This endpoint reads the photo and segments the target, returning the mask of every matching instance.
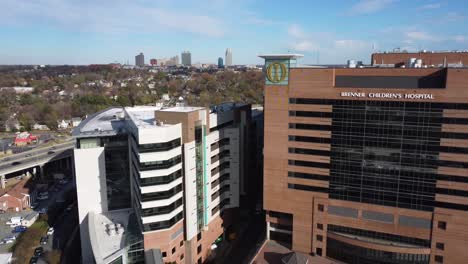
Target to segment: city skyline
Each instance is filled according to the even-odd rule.
[[[191,50],[193,62],[215,63],[228,46],[236,53],[235,64],[262,64],[256,55],[262,53],[303,53],[307,56],[299,63],[315,63],[326,64],[343,63],[348,59],[362,60],[369,64],[368,54],[374,51],[386,51],[398,48],[410,50],[465,50],[468,43],[468,29],[463,26],[468,9],[463,1],[423,1],[365,0],[349,2],[330,1],[320,6],[312,6],[304,0],[286,5],[271,5],[264,1],[256,2],[248,0],[234,2],[206,0],[197,2],[187,1],[175,4],[167,1],[156,3],[119,1],[115,2],[69,1],[59,3],[49,0],[38,3],[26,0],[19,4],[13,1],[0,2],[0,10],[8,10],[0,15],[0,33],[4,40],[0,45],[0,64],[83,64],[125,62],[141,52],[155,58],[170,57],[186,49]],[[142,19],[131,19],[137,16]]]

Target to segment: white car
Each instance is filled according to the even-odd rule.
[[[17,237],[12,236],[10,237],[5,237],[2,241],[3,244],[9,244],[15,242],[16,238]]]
[[[47,230],[47,235],[53,235],[54,233],[54,229],[55,228],[51,227]]]

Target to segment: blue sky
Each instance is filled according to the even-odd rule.
[[[464,0],[430,0],[426,1],[410,0],[329,0],[325,1],[307,0],[201,0],[193,1],[158,0],[0,0],[0,64],[83,64],[134,61],[134,55],[143,51],[147,62],[150,58],[162,58],[178,55],[184,50],[191,50],[193,62],[215,63],[218,57],[224,57],[225,48],[230,47],[233,51],[233,64],[245,64],[262,63],[256,54],[293,52],[305,54],[302,63],[344,63],[348,58],[368,62],[372,51],[383,51],[398,48],[409,50],[468,50],[468,6]]]

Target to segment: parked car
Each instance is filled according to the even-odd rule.
[[[59,184],[60,184],[64,185],[68,183],[68,180],[66,179],[61,179],[60,181],[59,179]]]
[[[37,199],[40,200],[47,200],[49,198],[48,195],[43,195],[45,196],[38,196]]]
[[[9,237],[5,237],[2,241],[2,244],[9,244],[15,242],[16,238],[15,236],[7,236]]]
[[[44,192],[39,192],[39,196],[47,196],[48,194],[48,192],[46,191],[42,191]]]
[[[66,211],[71,211],[73,208],[73,204],[72,204],[68,206],[67,205]]]
[[[27,227],[25,226],[19,225],[21,226],[17,226],[11,231],[14,233],[21,233],[26,231],[27,229]]]
[[[42,245],[44,245],[48,243],[48,236],[45,236],[41,238],[40,243]]]
[[[21,224],[22,219],[23,221],[23,217],[15,216],[17,217],[11,217],[9,221],[6,222],[6,224],[12,226],[10,227],[20,226]]]
[[[33,209],[37,207],[38,205],[38,203],[37,202],[33,202],[30,206],[31,209]]]
[[[37,256],[33,256],[33,258],[32,256],[29,263],[32,264],[37,264],[38,262],[38,257]]]
[[[49,227],[49,229],[47,231],[47,235],[53,235],[54,233],[54,228],[53,227]]]
[[[34,257],[38,257],[42,255],[44,251],[43,248],[44,247],[37,247],[34,252]]]
[[[16,161],[10,164],[13,166],[18,165],[22,163],[18,161]]]
[[[40,213],[38,214],[46,214],[47,212],[47,208],[43,207],[45,208],[41,208],[38,212]]]
[[[49,155],[54,154],[56,153],[53,151],[49,151],[48,153]]]

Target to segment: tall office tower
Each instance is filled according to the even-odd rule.
[[[223,63],[223,59],[224,58],[220,57],[218,59],[218,68],[223,68],[224,67]]]
[[[264,55],[266,76],[265,95],[264,206],[267,213],[268,238],[286,243],[297,251],[325,256],[346,263],[465,263],[468,255],[468,166],[468,68],[367,68],[300,67],[295,64],[296,54]]]
[[[188,51],[183,51],[181,55],[182,65],[187,66],[191,66],[191,53]]]
[[[225,54],[225,66],[232,66],[232,50],[229,48],[227,48]]]
[[[144,60],[144,56],[143,53],[141,53],[135,56],[135,65],[141,67],[143,67],[145,64]]]
[[[248,143],[251,115],[251,105],[226,103],[211,108],[193,107],[177,107],[162,109],[158,107],[143,107],[111,108],[94,114],[81,123],[73,132],[76,142],[74,153],[82,252],[82,263],[143,263],[203,263],[209,256],[211,246],[223,233],[235,223],[238,212],[240,194],[246,185],[250,152]]]

